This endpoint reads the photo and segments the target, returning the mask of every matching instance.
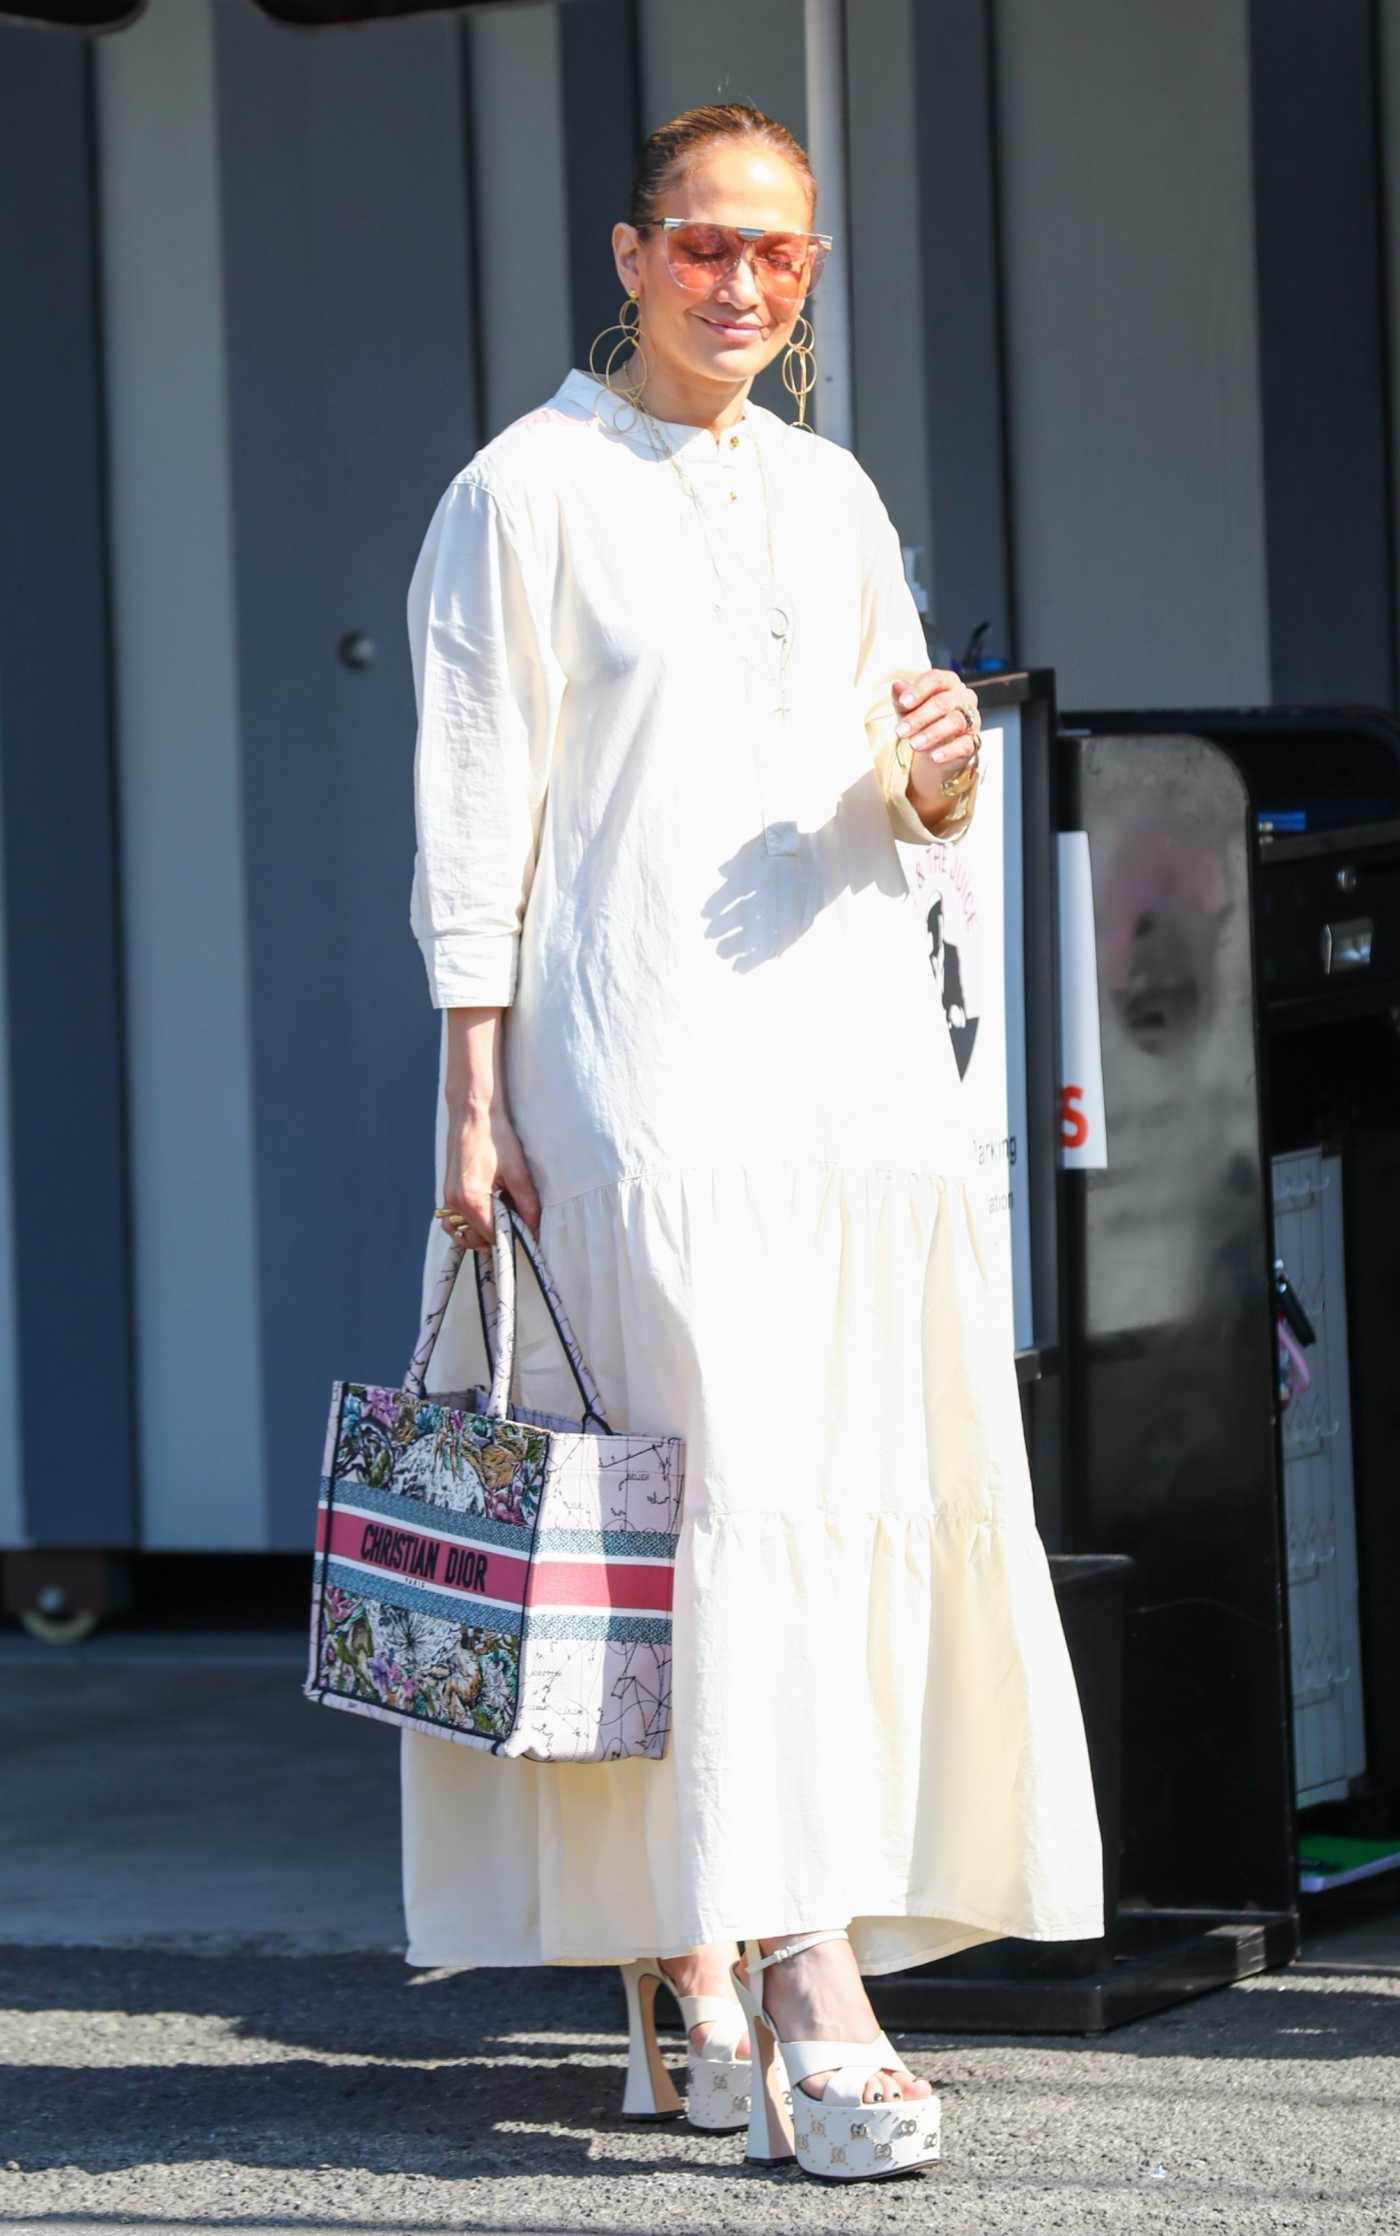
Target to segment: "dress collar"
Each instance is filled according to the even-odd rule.
[[[630,406],[591,374],[576,367],[569,371],[556,394],[556,401],[572,403],[598,419],[614,434],[651,456],[651,446],[646,429]],[[693,466],[707,460],[726,462],[741,449],[745,437],[758,439],[758,421],[763,412],[748,398],[739,418],[718,442],[708,428],[685,422],[671,422],[657,418],[656,422],[671,450]],[[740,437],[737,445],[729,442],[731,434]]]

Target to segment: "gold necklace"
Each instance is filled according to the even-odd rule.
[[[769,576],[766,594],[768,630],[777,650],[778,713],[785,718],[791,710],[787,694],[787,673],[791,655],[793,631],[791,611],[778,595],[771,494],[761,440],[754,433],[751,437],[756,455],[763,498],[765,534]],[[727,577],[717,554],[703,500],[655,418],[636,397],[632,404],[643,424],[650,445],[659,463],[670,463],[695,512],[719,587],[727,588]],[[728,554],[759,588],[756,575],[732,544]]]

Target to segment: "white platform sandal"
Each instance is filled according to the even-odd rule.
[[[872,2041],[782,2040],[763,2003],[762,1971],[823,1942],[848,1938],[834,1929],[802,1936],[761,1958],[755,1944],[746,1964],[736,1966],[732,1975],[739,2003],[747,2017],[754,2065],[747,2156],[753,2163],[795,2159],[804,2172],[828,2180],[874,2179],[922,2168],[940,2158],[941,2118],[938,2096],[864,2102],[864,2092],[874,2072],[908,2070],[883,2031]],[[824,2071],[830,2075],[820,2100],[801,2088],[801,2081]],[[778,2052],[790,2088],[782,2088]]]
[[[692,2127],[712,2131],[737,2131],[750,2123],[751,2058],[735,2055],[747,2031],[743,2012],[733,1996],[682,1995],[655,1960],[641,1960],[621,1966],[629,2020],[629,2047],[623,2116],[640,2120],[666,2120],[684,2113]],[[665,1987],[678,2006],[687,2037],[687,2094],[683,2103],[661,2054],[656,2033],[655,2000],[658,1987]],[[689,2038],[692,2027],[710,2023],[703,2047],[697,2049]]]

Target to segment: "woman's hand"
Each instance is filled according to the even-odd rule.
[[[502,1107],[454,1111],[449,1104],[444,1193],[439,1219],[471,1249],[491,1248],[493,1237],[492,1195],[499,1187],[538,1237],[540,1218],[539,1199],[515,1128]],[[454,1228],[451,1221],[461,1218],[466,1226]]]
[[[537,1237],[540,1220],[539,1198],[498,1082],[503,1012],[500,1008],[451,1008],[447,1014],[447,1048],[444,1091],[447,1110],[447,1132],[442,1199],[435,1214],[446,1230],[470,1249],[491,1248],[494,1233],[492,1194],[502,1190]]]
[[[974,783],[980,743],[981,719],[977,697],[954,672],[931,668],[897,675],[891,689],[897,713],[896,731],[900,764],[908,767],[907,795],[923,822],[935,831],[944,820],[965,820],[967,796]],[[970,769],[973,775],[953,793],[944,792],[944,783]]]

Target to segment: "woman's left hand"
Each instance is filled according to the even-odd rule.
[[[891,688],[897,715],[896,732],[900,764],[908,767],[908,795],[920,812],[955,808],[957,796],[943,793],[943,782],[976,761],[980,739],[981,719],[977,697],[955,672],[933,668],[897,675]]]

